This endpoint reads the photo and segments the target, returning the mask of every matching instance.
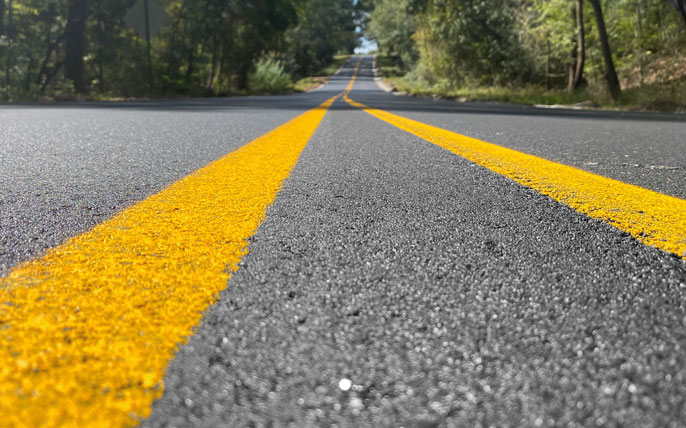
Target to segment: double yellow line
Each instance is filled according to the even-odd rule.
[[[192,334],[204,311],[215,302],[247,249],[249,238],[254,234],[310,138],[339,94],[250,143],[188,176],[81,235],[71,239],[37,259],[21,264],[0,280],[0,413],[3,427],[122,427],[135,425],[149,414],[153,401],[162,395],[165,370],[176,349]],[[351,91],[360,63],[359,59],[346,91]]]
[[[48,251],[43,257],[19,265],[0,281],[0,411],[3,427],[122,427],[134,425],[149,414],[153,401],[162,395],[164,372],[177,347],[192,333],[202,314],[216,299],[247,249],[249,237],[254,234],[313,133],[338,95],[108,220],[88,232]],[[349,99],[361,61],[342,95],[347,102],[382,120],[550,196],[590,216],[604,219],[648,244],[679,254],[686,249],[686,202],[461,135],[363,105]]]
[[[350,92],[354,86],[361,61],[362,61],[362,57],[360,57],[357,62],[356,64],[351,78],[343,93],[342,92],[343,97],[347,98],[347,96]]]

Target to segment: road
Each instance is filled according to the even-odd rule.
[[[0,107],[0,301],[5,304],[0,316],[0,412],[8,426],[271,427],[356,427],[571,426],[686,427],[686,252],[686,118],[682,115],[551,110],[483,103],[459,103],[399,96],[381,91],[373,81],[372,57],[350,59],[328,84],[310,93],[279,96],[120,103],[91,103]]]

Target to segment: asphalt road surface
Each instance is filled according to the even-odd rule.
[[[165,369],[163,393],[137,423],[144,427],[498,427],[519,426],[686,427],[686,264],[683,257],[641,243],[627,232],[577,210],[377,118],[339,98],[335,100],[300,155],[224,290]],[[346,90],[359,59],[353,57],[325,86],[307,94],[200,100],[0,107],[0,275],[81,233]],[[686,200],[686,117],[679,115],[551,110],[483,103],[459,103],[406,97],[382,92],[373,81],[372,57],[363,57],[348,97],[367,106],[668,195]]]

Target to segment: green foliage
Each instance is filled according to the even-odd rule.
[[[347,0],[310,0],[303,3],[299,9],[299,21],[297,26],[291,29],[286,33],[285,48],[288,69],[293,76],[300,77],[316,74],[333,61],[335,53],[351,53],[358,44],[358,37],[355,30],[353,1]]]
[[[327,82],[329,76],[333,75],[343,64],[347,60],[352,56],[348,54],[334,55],[334,60],[326,67],[319,71],[318,76],[311,76],[302,78],[295,82],[293,89],[298,92],[303,92],[311,90]]]
[[[624,91],[619,101],[612,100],[610,96],[595,85],[581,90],[571,92],[564,89],[549,89],[540,84],[529,84],[514,86],[462,86],[458,88],[452,88],[440,83],[430,84],[425,80],[413,78],[410,73],[404,77],[386,77],[385,80],[401,92],[416,96],[425,96],[455,99],[463,102],[468,101],[481,101],[502,102],[529,105],[560,105],[570,107],[580,103],[585,108],[605,108],[627,110],[641,110],[670,112],[681,111],[686,111],[686,79],[677,80],[668,83],[652,84],[647,84],[641,87],[633,87]]]
[[[447,79],[451,84],[456,85],[472,79],[491,84],[514,80],[524,81],[529,75],[531,70],[526,51],[523,50],[517,36],[515,20],[518,2],[514,0],[434,0],[429,3],[422,16],[422,21],[418,30],[414,37],[417,43],[421,58],[426,66],[439,78]]]
[[[271,93],[282,92],[292,88],[292,82],[290,77],[286,72],[283,65],[279,61],[272,58],[264,58],[257,61],[255,68],[249,79],[249,88],[260,93]]]
[[[280,73],[263,75],[264,70],[275,71],[275,66],[262,58],[268,57],[279,61],[289,80],[317,73],[333,62],[334,55],[340,51],[350,52],[357,44],[354,8],[351,0],[148,0],[160,2],[172,19],[152,40],[152,87],[149,78],[146,39],[131,29],[124,21],[126,13],[136,0],[88,0],[84,36],[86,42],[83,63],[85,94],[75,94],[65,82],[68,44],[73,42],[67,33],[70,6],[74,0],[0,0],[0,98],[5,99],[62,99],[86,96],[92,98],[154,96],[188,96],[241,93],[251,90],[250,83],[258,76],[258,87]]]
[[[576,0],[376,0],[365,3],[370,17],[366,32],[378,42],[380,52],[389,63],[381,71],[391,74],[401,70],[407,74],[400,85],[415,88],[413,92],[433,94],[455,94],[464,89],[484,95],[486,87],[500,88],[498,96],[524,88],[527,94],[535,87],[544,92],[557,94],[566,88],[570,70],[575,68],[577,45]],[[630,95],[617,101],[618,105],[647,105],[646,96],[653,92],[653,98],[667,99],[664,91],[658,91],[655,85],[674,88],[675,82],[686,77],[686,22],[669,0],[602,0],[604,16],[613,58],[622,86]],[[585,56],[585,78],[590,91],[599,99],[607,97],[605,86],[605,68],[591,2],[584,0]],[[544,97],[554,101],[557,95]],[[637,90],[644,86],[653,90]],[[678,99],[670,104],[679,105]],[[683,94],[678,90],[670,93]],[[528,95],[517,99],[527,99]]]
[[[418,52],[412,37],[416,30],[415,18],[410,10],[411,0],[379,0],[370,16],[370,21],[368,27],[368,36],[375,39],[379,45],[381,54],[391,58],[403,69],[410,69],[418,58]]]
[[[535,0],[527,13],[519,13],[519,24],[524,38],[523,45],[532,57],[534,68],[534,76],[542,81],[546,81],[546,65],[549,73],[557,76],[552,79],[548,79],[554,86],[565,87],[567,67],[576,60],[573,54],[577,43],[576,14],[575,1],[565,0]],[[592,20],[591,13],[585,13],[585,20],[587,27]],[[587,33],[586,38],[593,38],[595,35]]]

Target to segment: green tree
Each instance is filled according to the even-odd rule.
[[[0,37],[4,36],[5,34],[5,23],[4,25],[5,17],[5,8],[6,10],[5,0],[0,0]]]
[[[316,73],[332,61],[334,55],[338,52],[352,53],[358,42],[358,36],[355,32],[355,11],[353,3],[348,0],[304,0],[297,5],[298,25],[288,31],[285,39],[286,45],[283,49],[286,53],[285,57],[291,72],[294,76],[300,77]]]
[[[66,31],[66,64],[65,77],[71,80],[77,92],[82,93],[86,93],[86,86],[84,64],[84,57],[86,49],[86,36],[85,32],[88,13],[87,3],[86,0],[69,0],[68,17]]]
[[[353,2],[345,0],[148,0],[159,2],[171,17],[171,21],[152,41],[152,67],[155,77],[154,93],[161,94],[207,95],[247,90],[250,75],[258,61],[270,56],[289,66],[288,71],[301,76],[326,66],[337,51],[352,51],[357,42]],[[147,54],[144,38],[134,32],[124,21],[125,15],[137,0],[0,0],[0,69],[5,77],[0,82],[0,97],[11,99],[28,98],[43,94],[55,97],[73,97],[75,93],[88,94],[99,93],[106,96],[138,96],[149,92]],[[300,40],[300,51],[291,41]]]
[[[423,9],[418,31],[415,35],[421,57],[430,58],[431,68],[439,76],[448,79],[453,85],[466,79],[488,84],[526,80],[532,71],[527,54],[521,47],[516,29],[516,19],[519,2],[515,0],[430,0]]]
[[[368,27],[368,35],[377,41],[381,53],[390,57],[399,63],[402,68],[409,69],[414,65],[418,57],[416,45],[412,37],[416,30],[415,17],[411,12],[412,0],[379,0],[370,15],[370,21]]]
[[[589,0],[593,6],[602,53],[606,68],[605,73],[609,92],[614,100],[620,99],[621,91],[619,82],[615,68],[609,41],[606,29],[602,8],[599,0]]]

